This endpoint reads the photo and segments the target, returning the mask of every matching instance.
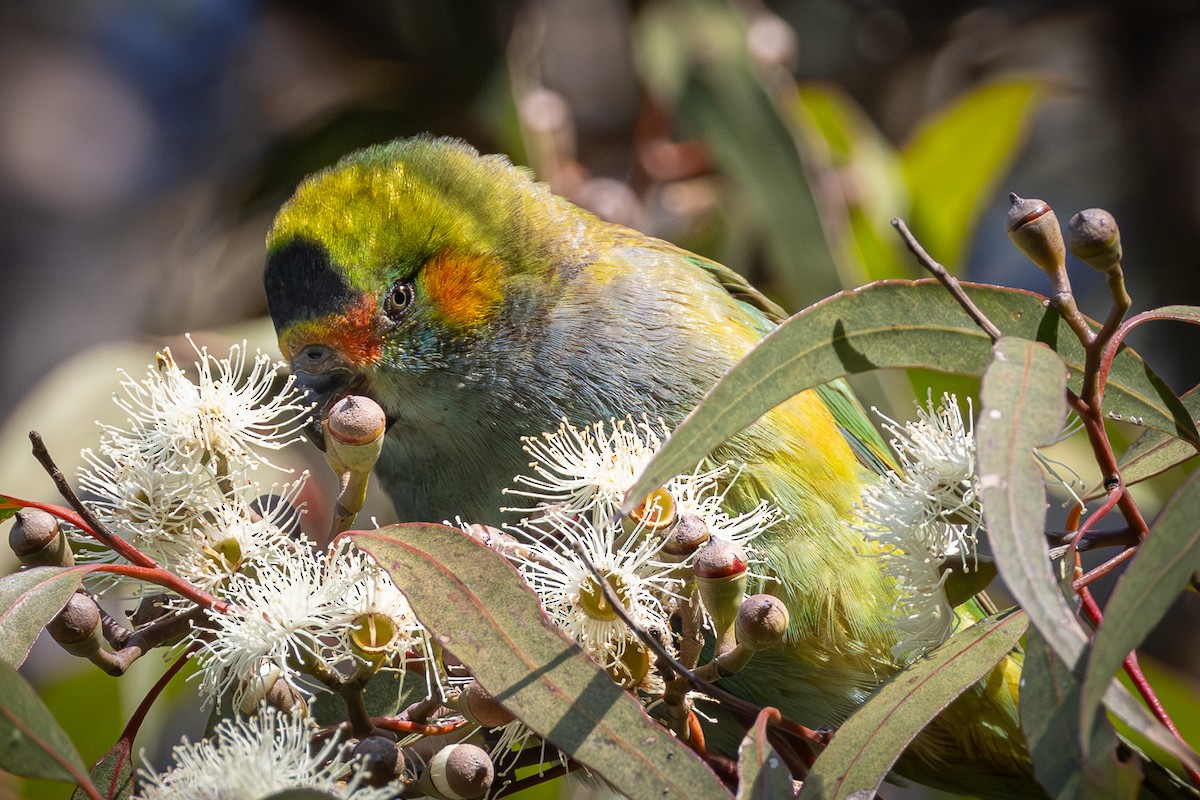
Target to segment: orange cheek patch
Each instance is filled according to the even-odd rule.
[[[499,284],[500,266],[494,257],[486,255],[468,255],[443,251],[427,262],[422,271],[422,286],[429,303],[447,325],[459,329],[473,329],[486,322],[502,302],[502,293]]]
[[[376,330],[376,304],[374,298],[368,296],[342,313],[294,323],[280,334],[280,348],[285,358],[290,361],[300,349],[310,344],[323,344],[336,350],[355,366],[366,366],[376,363],[382,355],[382,341]]]

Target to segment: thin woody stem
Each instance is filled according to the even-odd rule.
[[[959,281],[955,278],[939,263],[932,258],[912,234],[903,220],[895,217],[891,223],[899,233],[908,248],[923,267],[937,278],[982,330],[995,342],[1003,336],[1002,332],[964,292]]]

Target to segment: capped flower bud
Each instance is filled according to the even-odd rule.
[[[713,538],[699,551],[693,570],[696,580],[696,586],[705,610],[711,619],[717,639],[716,651],[719,656],[736,645],[733,629],[736,617],[742,602],[747,581],[747,553],[739,544],[723,539]]]
[[[461,743],[444,747],[433,756],[418,783],[418,788],[430,796],[447,800],[476,800],[485,796],[490,789],[494,776],[492,761],[486,751],[475,745]]]
[[[748,556],[744,548],[734,542],[725,539],[713,538],[700,550],[693,569],[697,577],[708,578],[721,578],[734,577],[744,574],[747,568]]]
[[[758,650],[776,644],[781,641],[787,630],[789,622],[789,614],[783,602],[777,597],[767,594],[759,594],[748,597],[744,600],[737,614],[735,625],[737,640],[739,644],[752,650]]]
[[[682,560],[693,554],[710,539],[710,533],[707,525],[700,516],[693,514],[682,514],[661,547],[663,553],[676,559]]]
[[[239,711],[246,716],[253,716],[258,713],[263,703],[274,688],[280,681],[282,673],[279,668],[268,662],[264,662],[260,667],[256,678],[246,682],[244,694],[239,704]]]
[[[266,692],[265,701],[268,705],[280,711],[303,715],[307,713],[307,703],[298,688],[285,679],[279,679],[274,682]]]
[[[464,689],[455,705],[461,711],[472,720],[486,728],[497,728],[507,724],[514,719],[513,715],[499,703],[475,681],[471,681]]]
[[[651,492],[642,502],[631,511],[626,520],[635,527],[639,526],[644,530],[655,532],[664,530],[674,523],[677,515],[675,501],[669,491],[660,487]]]
[[[366,736],[353,747],[352,758],[359,763],[359,769],[365,771],[366,783],[371,786],[382,786],[395,779],[399,756],[396,742],[384,736]]]
[[[1107,272],[1119,266],[1122,255],[1122,249],[1119,230],[1116,222],[1112,215],[1103,209],[1092,208],[1076,213],[1068,222],[1068,244],[1071,252],[1089,266],[1102,272]]]
[[[82,657],[90,656],[101,648],[103,638],[100,613],[95,600],[87,594],[77,592],[71,595],[63,609],[45,626],[52,638],[71,654]]]
[[[371,398],[363,396],[349,395],[336,402],[331,408],[328,415],[328,432],[343,444],[360,445],[370,443],[383,435],[386,428],[386,417],[381,407]]]
[[[1061,229],[1053,209],[1043,200],[1021,198],[1013,192],[1010,196],[1011,205],[1007,219],[1007,228],[1010,239],[1036,266],[1052,276],[1065,268],[1065,249]]]
[[[10,547],[23,565],[31,567],[40,566],[72,566],[74,562],[73,555],[62,532],[57,518],[45,511],[35,508],[24,508],[15,513],[15,520],[9,535]]]

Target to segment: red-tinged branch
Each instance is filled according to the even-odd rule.
[[[153,704],[165,689],[171,680],[185,665],[193,653],[199,649],[199,643],[195,643],[188,648],[162,675],[139,704],[122,733],[120,739],[125,741],[131,745]]]
[[[371,717],[370,721],[375,727],[401,733],[431,736],[448,734],[458,730],[470,724],[464,717],[440,724],[424,723],[392,717]]]
[[[1140,668],[1135,652],[1131,651],[1124,660],[1123,668],[1154,716],[1182,743],[1190,747],[1179,731]],[[1082,609],[1092,624],[1097,627],[1101,624],[1103,616],[1089,589],[1083,587],[1078,590],[1082,603]],[[1200,785],[1200,772],[1185,763],[1184,767],[1194,782]]]
[[[231,608],[231,604],[212,595],[194,586],[178,576],[160,567],[147,567],[128,564],[98,564],[87,568],[91,571],[111,573],[149,582],[163,587],[204,607],[224,614]]]
[[[73,490],[63,474],[51,457],[38,431],[32,431],[28,434],[32,444],[33,454],[51,478],[60,494],[78,514],[81,519],[77,522],[69,520],[90,535],[132,564],[148,568],[157,568],[156,562],[108,529],[80,499]],[[50,509],[43,508],[51,513],[56,513]]]

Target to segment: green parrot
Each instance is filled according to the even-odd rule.
[[[282,352],[321,410],[346,393],[366,394],[382,405],[390,427],[376,472],[402,521],[464,520],[500,525],[503,490],[529,464],[521,439],[556,429],[563,418],[578,426],[631,414],[677,424],[719,378],[782,319],[784,312],[728,268],[636,231],[608,223],[556,196],[501,156],[483,156],[456,140],[418,137],[362,150],[305,180],[279,213],[268,235],[265,289]],[[734,514],[751,509],[765,496],[789,516],[755,542],[765,556],[772,589],[790,609],[790,624],[784,645],[758,654],[743,671],[721,681],[730,690],[812,727],[840,724],[901,666],[893,657],[895,590],[847,517],[886,449],[846,386],[836,385],[798,394],[713,453],[714,460],[745,465],[726,500]],[[1040,797],[1015,716],[1019,663],[1011,657],[949,707],[911,746],[896,769],[913,780],[985,797]],[[733,747],[739,732],[719,725],[709,739]]]

